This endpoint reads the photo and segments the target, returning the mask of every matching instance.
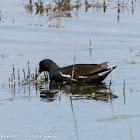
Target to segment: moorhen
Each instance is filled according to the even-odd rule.
[[[39,66],[39,70],[37,74],[36,75],[36,80],[42,71],[48,71],[51,82],[62,83],[93,83],[102,82],[111,71],[116,68],[116,66],[109,68],[108,67],[107,62],[106,62],[99,64],[77,64],[64,67],[60,68],[56,63],[49,59],[45,59],[45,60],[40,61]]]

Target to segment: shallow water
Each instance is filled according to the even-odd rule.
[[[117,22],[118,8],[112,6],[108,6],[106,12],[104,13],[102,8],[100,12],[96,12],[96,9],[89,8],[86,13],[83,5],[78,11],[78,17],[76,18],[75,11],[72,11],[72,18],[61,18],[61,24],[60,28],[48,27],[48,18],[45,14],[41,15],[35,15],[35,6],[32,15],[24,8],[25,1],[19,1],[11,0],[9,1],[1,1],[0,4],[1,15],[0,30],[0,80],[0,110],[1,114],[0,123],[0,139],[29,139],[29,140],[38,138],[45,139],[77,139],[82,140],[89,139],[98,140],[102,139],[107,140],[109,139],[118,140],[128,139],[135,140],[139,139],[139,131],[140,127],[139,123],[140,119],[140,112],[138,107],[140,106],[139,98],[140,86],[139,88],[140,51],[139,47],[140,29],[139,27],[140,21],[138,20],[140,16],[139,3],[138,1],[134,3],[134,14],[132,14],[131,2],[129,2],[129,8],[128,9],[121,10],[120,15],[119,22]],[[46,58],[52,59],[54,61],[60,66],[66,66],[74,63],[74,57],[75,47],[76,49],[76,63],[100,63],[108,60],[110,66],[111,64],[118,66],[112,74],[113,82],[111,86],[111,90],[114,95],[119,96],[110,100],[110,96],[97,94],[96,99],[91,96],[91,93],[97,90],[101,92],[106,92],[106,88],[102,85],[97,86],[93,85],[81,85],[80,87],[75,85],[70,86],[66,85],[61,86],[55,85],[50,87],[50,91],[46,91],[46,94],[41,94],[45,91],[36,90],[36,86],[32,83],[19,86],[17,81],[15,85],[9,86],[8,80],[12,72],[12,63],[15,67],[16,77],[17,80],[18,67],[19,68],[21,79],[23,79],[23,68],[27,74],[29,60],[31,73],[35,73],[35,69],[38,65],[39,61]],[[104,81],[105,84],[108,88],[110,80],[110,74]],[[89,50],[89,42],[90,38],[92,43],[93,48],[91,54]],[[123,79],[125,79],[125,101],[123,94]],[[50,22],[55,26],[55,20]]]

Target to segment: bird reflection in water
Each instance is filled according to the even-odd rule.
[[[42,101],[45,101],[50,102],[58,99],[58,97],[60,102],[61,100],[61,94],[65,94],[73,97],[73,100],[94,100],[98,101],[98,100],[106,102],[108,102],[109,99],[117,98],[117,96],[113,94],[109,88],[103,83],[97,84],[72,84],[68,85],[52,83],[49,85],[49,89],[41,88],[40,91],[40,96],[42,99]]]

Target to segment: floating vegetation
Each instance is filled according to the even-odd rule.
[[[131,61],[123,60],[127,63],[134,64],[140,63],[140,62]]]
[[[136,64],[138,62],[133,61],[129,62],[132,64]]]
[[[110,118],[102,118],[97,120],[101,122],[106,121],[110,121],[120,119],[127,119],[135,117],[140,117],[140,115],[118,115],[114,116]]]

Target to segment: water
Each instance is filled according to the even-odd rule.
[[[73,18],[61,18],[59,28],[54,27],[55,25],[55,19],[49,22],[53,25],[50,29],[48,26],[48,18],[45,13],[35,15],[35,6],[33,7],[33,11],[31,15],[24,7],[25,5],[25,1],[17,1],[11,0],[9,1],[0,1],[1,20],[0,27],[0,81],[0,110],[1,114],[0,121],[0,139],[4,140],[9,139],[30,139],[55,139],[59,140],[68,139],[77,139],[82,140],[89,139],[98,140],[102,139],[106,140],[110,139],[117,140],[121,140],[125,139],[136,140],[139,138],[139,131],[140,127],[139,123],[140,119],[140,112],[138,108],[140,106],[139,97],[139,72],[140,64],[139,55],[140,51],[139,46],[140,42],[139,39],[140,35],[139,22],[140,13],[139,6],[139,2],[134,2],[134,13],[132,14],[131,2],[130,1],[128,9],[121,9],[118,23],[118,8],[114,6],[108,6],[105,13],[103,11],[103,7],[98,13],[96,9],[91,8],[90,7],[86,13],[84,5],[77,11],[78,16],[77,19],[75,9],[71,13]],[[110,96],[97,94],[95,99],[90,95],[97,90],[105,93],[107,88],[102,85],[97,86],[93,85],[81,85],[80,87],[75,85],[52,85],[45,95],[42,90],[36,90],[36,86],[32,83],[19,86],[17,82],[15,86],[9,86],[8,80],[12,72],[12,63],[15,66],[16,80],[19,68],[21,79],[23,79],[23,70],[24,68],[27,76],[28,68],[28,60],[30,63],[30,67],[31,73],[35,73],[35,68],[38,67],[38,63],[43,59],[48,58],[53,60],[61,67],[75,63],[74,62],[74,57],[75,47],[76,49],[76,63],[99,63],[108,61],[110,66],[111,64],[118,66],[112,74],[113,82],[111,86],[111,90],[114,96],[119,96],[110,100]],[[110,80],[110,74],[104,81],[105,84],[108,88]],[[92,43],[93,48],[91,54],[89,50],[89,42],[90,38]],[[124,84],[122,79],[125,79],[125,97],[124,99],[123,90]]]

